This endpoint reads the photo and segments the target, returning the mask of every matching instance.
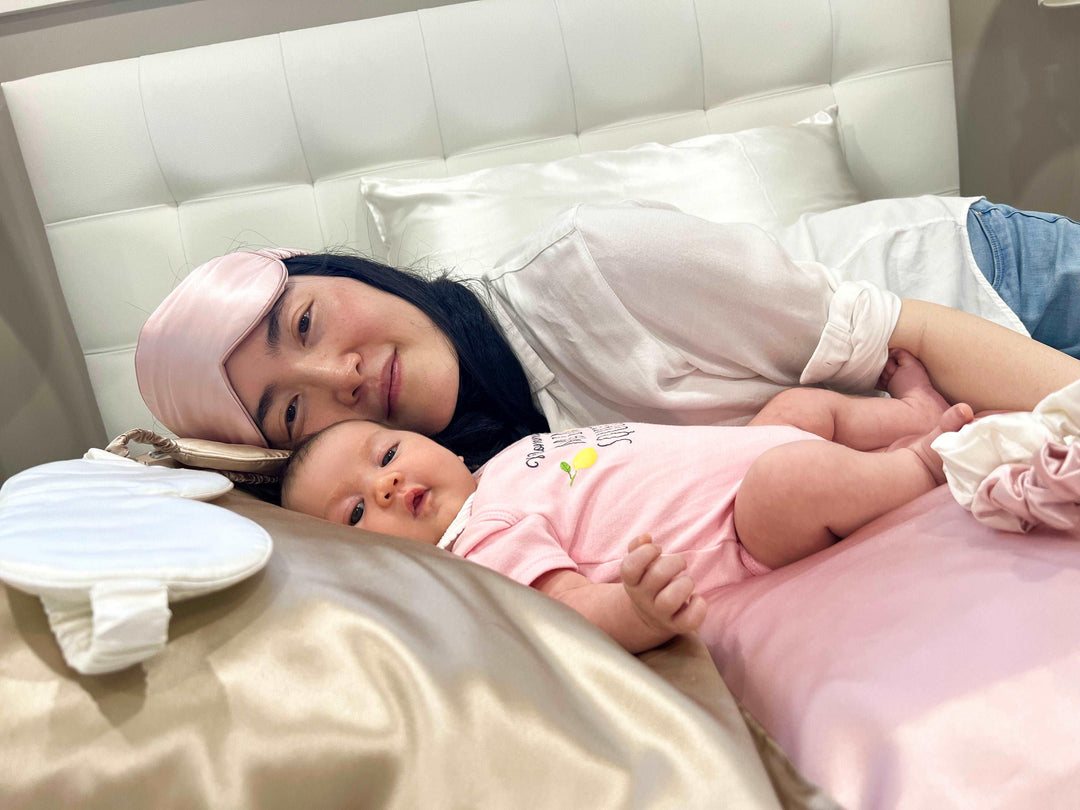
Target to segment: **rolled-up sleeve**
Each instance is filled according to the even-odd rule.
[[[800,383],[805,385],[821,383],[840,391],[863,392],[875,386],[888,354],[888,343],[898,319],[901,302],[897,296],[868,282],[843,281],[837,286],[830,302],[828,317],[815,350],[800,376]]]

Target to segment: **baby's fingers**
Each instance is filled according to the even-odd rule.
[[[649,544],[653,542],[651,535],[647,533],[644,533],[633,538],[628,545],[627,550],[628,553],[643,545]]]
[[[661,554],[648,564],[638,584],[641,593],[653,599],[664,589],[674,582],[686,569],[687,565],[685,560],[680,554]]]
[[[693,595],[684,607],[683,607],[672,617],[671,624],[674,630],[679,633],[685,633],[694,631],[703,623],[707,610],[707,605],[704,599],[698,595]]]
[[[623,583],[630,588],[639,585],[651,565],[662,554],[659,546],[650,542],[633,548],[622,561],[620,572]]]
[[[658,592],[654,600],[657,614],[664,617],[672,617],[683,608],[694,593],[695,584],[693,579],[688,575],[682,575],[675,578]]]

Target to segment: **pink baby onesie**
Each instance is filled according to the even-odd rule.
[[[626,423],[605,425],[526,437],[495,456],[477,473],[478,486],[466,526],[449,548],[455,553],[529,585],[542,574],[557,569],[574,569],[594,582],[619,582],[619,567],[631,539],[648,531],[666,552],[683,554],[700,594],[769,570],[740,546],[734,529],[733,505],[736,492],[752,462],[767,449],[792,441],[820,438],[796,428],[784,426],[672,426]]]

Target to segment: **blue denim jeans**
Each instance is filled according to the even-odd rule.
[[[1035,339],[1080,358],[1080,224],[1062,215],[1018,210],[1012,207],[983,200],[972,205],[968,214],[968,231],[972,250],[979,269],[1006,303],[1017,315]]]

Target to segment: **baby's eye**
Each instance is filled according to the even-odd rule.
[[[361,499],[354,508],[350,514],[348,522],[350,526],[355,526],[362,518],[364,514],[364,503]]]
[[[385,467],[393,460],[396,455],[397,449],[397,445],[393,445],[384,455],[382,459],[381,466]]]
[[[306,335],[310,328],[311,322],[310,308],[304,312],[298,322],[298,331],[301,336]]]

